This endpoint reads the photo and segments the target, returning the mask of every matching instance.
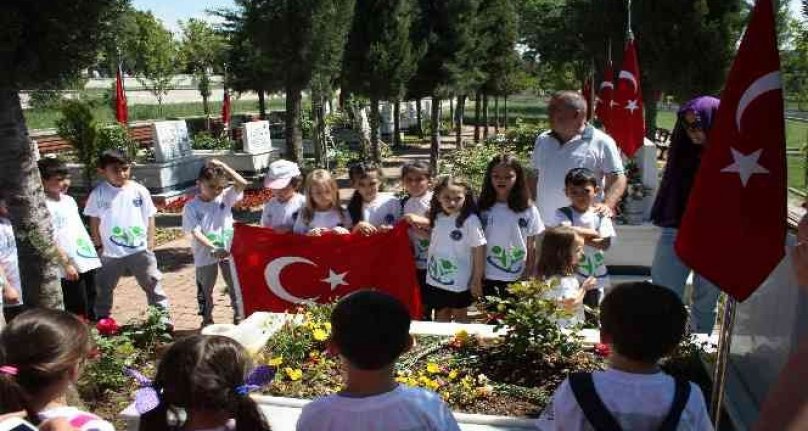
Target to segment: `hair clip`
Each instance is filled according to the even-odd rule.
[[[160,403],[159,397],[157,391],[154,389],[152,380],[135,370],[127,367],[128,368],[124,368],[124,373],[135,379],[140,387],[135,393],[135,397],[134,401],[135,407],[139,414],[143,414],[152,410],[157,407]]]
[[[275,370],[271,367],[267,365],[260,365],[262,366],[255,367],[248,375],[245,379],[244,384],[238,386],[234,388],[235,393],[241,396],[244,396],[251,392],[259,389],[263,386],[271,382],[275,374]]]
[[[17,375],[19,371],[17,367],[10,365],[2,365],[4,366],[0,366],[0,374],[2,374],[10,376],[15,376]]]

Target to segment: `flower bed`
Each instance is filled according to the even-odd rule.
[[[261,209],[266,202],[271,198],[271,189],[255,189],[245,190],[243,199],[236,204],[233,208],[237,210],[247,211]],[[177,214],[182,213],[185,204],[193,198],[194,194],[186,194],[166,203],[158,204],[157,207],[158,212],[162,213]]]

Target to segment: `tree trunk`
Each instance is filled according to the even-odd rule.
[[[394,119],[393,144],[395,147],[399,147],[402,145],[400,133],[400,101],[395,99],[394,104],[394,110],[393,115]]]
[[[494,101],[494,108],[495,116],[494,129],[496,134],[500,133],[499,132],[500,125],[499,106],[499,96],[495,96]]]
[[[422,120],[422,110],[421,99],[419,98],[417,99],[416,100],[416,107],[417,121],[416,132],[419,138],[419,139],[423,139]]]
[[[312,91],[311,98],[311,116],[313,123],[313,134],[312,139],[314,146],[315,165],[320,168],[324,166],[323,162],[324,146],[324,137],[321,133],[321,126],[323,122],[322,109],[322,97],[317,93]]]
[[[259,119],[260,118],[262,120],[266,120],[266,110],[265,91],[261,88],[258,92]]]
[[[483,104],[482,108],[483,122],[484,126],[483,127],[483,140],[487,139],[489,135],[489,124],[488,95],[483,93]]]
[[[463,125],[465,105],[466,96],[464,95],[457,96],[456,121],[456,149],[462,149],[463,147],[462,131]]]
[[[509,126],[508,104],[508,96],[507,94],[503,96],[504,108],[504,129],[507,130]]]
[[[475,111],[474,142],[479,144],[480,138],[480,127],[481,99],[481,95],[479,91],[475,95]]]
[[[372,160],[376,163],[381,163],[380,133],[379,127],[380,125],[379,99],[375,97],[371,97],[370,102],[370,116],[369,120],[370,124],[371,140],[371,150]]]
[[[449,102],[450,102],[449,129],[447,130],[454,130],[455,120],[454,116],[455,112],[454,99],[450,97]]]
[[[302,98],[301,89],[287,87],[286,95],[285,132],[285,137],[287,149],[287,156],[289,160],[299,164],[302,163],[302,134],[300,118],[302,111]]]
[[[16,239],[20,274],[23,298],[25,305],[52,308],[63,308],[63,300],[60,282],[57,272],[57,252],[53,241],[54,235],[50,216],[45,203],[45,197],[35,157],[35,143],[29,138],[18,94],[11,90],[0,90],[0,172],[4,172],[0,180],[0,189],[7,194],[7,204]]]
[[[430,167],[433,175],[437,175],[440,152],[440,100],[437,96],[433,95],[431,105],[431,136],[430,159]]]
[[[209,108],[208,99],[207,95],[203,94],[202,95],[203,111],[205,116],[208,116],[209,114]]]
[[[655,135],[656,127],[657,113],[656,92],[654,87],[648,83],[643,82],[642,89],[644,95],[648,95],[644,99],[646,136],[653,141]]]

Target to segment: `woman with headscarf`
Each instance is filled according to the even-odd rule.
[[[686,282],[692,270],[683,263],[675,253],[674,245],[679,226],[685,211],[704,148],[708,143],[708,134],[719,106],[719,100],[709,96],[702,96],[689,101],[680,108],[671,141],[667,164],[651,214],[651,219],[661,230],[652,266],[651,275],[654,283],[667,287],[683,298]],[[716,313],[715,309],[719,293],[718,288],[698,274],[693,273],[693,302],[691,308],[691,326],[694,331],[700,333],[710,333],[713,329]]]

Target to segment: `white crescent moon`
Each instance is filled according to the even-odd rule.
[[[739,133],[741,129],[741,119],[746,109],[755,99],[763,94],[768,92],[782,89],[782,83],[780,71],[774,71],[762,76],[753,82],[746,90],[739,101],[737,110],[736,111],[736,126]]]
[[[285,301],[296,304],[317,298],[300,298],[290,294],[282,285],[280,279],[280,275],[282,271],[286,266],[297,263],[303,263],[317,267],[315,263],[305,258],[293,256],[282,257],[277,258],[268,263],[265,269],[264,274],[269,290],[274,294]]]
[[[607,88],[614,88],[614,84],[612,82],[608,81],[601,82],[600,89]]]
[[[632,84],[633,86],[634,92],[636,95],[638,87],[636,78],[631,72],[623,70],[621,70],[619,74],[619,79],[625,79],[629,80]]]

